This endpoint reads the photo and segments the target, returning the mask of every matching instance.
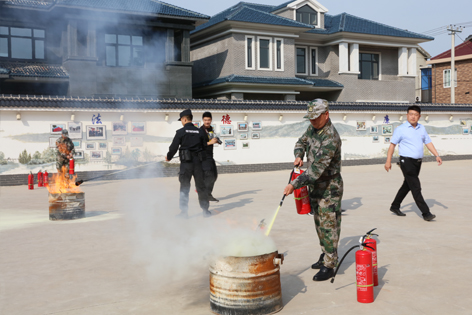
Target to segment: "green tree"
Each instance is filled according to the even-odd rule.
[[[108,164],[110,164],[112,161],[112,157],[111,152],[107,150],[106,154],[106,158],[105,159]]]
[[[138,149],[136,149],[132,151],[131,154],[132,159],[136,162],[137,160],[138,162],[138,160],[141,155],[141,151]]]
[[[32,159],[31,154],[28,154],[26,150],[26,149],[21,153],[19,155],[19,163],[22,164],[27,164]]]
[[[38,151],[36,151],[33,155],[34,156],[31,158],[35,159],[39,159],[37,160],[41,159],[41,153]]]
[[[0,151],[0,160],[4,160],[5,158],[5,154],[4,153]]]

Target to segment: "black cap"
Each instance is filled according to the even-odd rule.
[[[212,119],[212,114],[209,112],[204,112],[202,116],[202,118],[203,118],[207,117]]]
[[[187,109],[183,111],[180,114],[180,119],[179,117],[178,121],[181,121],[181,118],[185,116],[192,116],[192,113],[190,109]]]

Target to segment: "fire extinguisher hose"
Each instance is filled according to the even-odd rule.
[[[335,278],[337,273],[339,270],[342,263],[345,258],[349,253],[350,252],[354,249],[361,246],[369,248],[373,250],[374,250],[373,248],[369,246],[364,243],[360,245],[356,245],[352,247],[345,253],[337,267],[335,272],[331,280],[331,283],[334,283]]]

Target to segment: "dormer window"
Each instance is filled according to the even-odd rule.
[[[317,12],[308,5],[305,5],[300,8],[296,10],[296,20],[303,23],[313,25],[317,25],[318,21],[318,12]]]

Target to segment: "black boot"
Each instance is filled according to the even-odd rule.
[[[210,194],[209,197],[209,201],[219,202],[219,200],[215,198]]]
[[[213,214],[208,210],[203,210],[203,216],[205,217],[209,217]]]
[[[320,256],[318,261],[311,266],[312,269],[320,269],[324,266],[323,263],[325,254],[323,252]]]
[[[329,279],[333,277],[334,275],[334,268],[328,268],[324,266],[323,266],[317,274],[313,277],[313,281],[324,281]]]

